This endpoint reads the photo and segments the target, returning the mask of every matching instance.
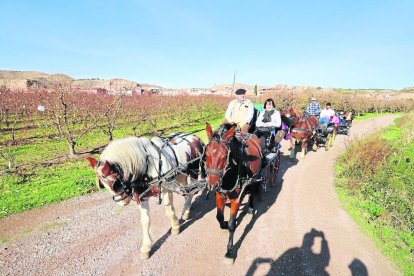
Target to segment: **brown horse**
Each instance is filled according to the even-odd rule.
[[[207,190],[216,192],[217,219],[221,228],[229,230],[229,238],[225,258],[228,263],[233,263],[236,255],[233,246],[233,238],[236,227],[236,217],[244,196],[248,193],[250,194],[248,204],[249,207],[248,212],[253,214],[254,204],[254,195],[259,191],[261,163],[262,163],[261,148],[261,141],[255,135],[242,133],[236,134],[234,125],[226,132],[213,133],[211,126],[207,123],[206,130],[209,141],[205,148],[203,159],[205,163],[205,167],[207,176]],[[230,202],[230,217],[228,222],[224,220],[224,208],[228,199]],[[245,135],[245,137],[236,137],[234,136]]]
[[[295,154],[295,145],[292,139],[296,139],[295,144],[297,140],[297,142],[301,142],[301,158],[304,158],[307,150],[307,144],[308,140],[312,139],[316,130],[318,126],[318,119],[314,116],[305,116],[297,109],[293,107],[289,107],[281,112],[282,120],[289,125],[290,129],[291,136],[290,141],[291,151],[290,158],[294,158]],[[317,144],[313,143],[313,150],[316,150],[316,145]]]

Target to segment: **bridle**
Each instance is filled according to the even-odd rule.
[[[230,149],[230,145],[228,141],[225,141],[218,138],[214,138],[206,145],[202,160],[203,164],[204,162],[205,171],[207,175],[207,176],[212,175],[213,175],[217,176],[219,180],[218,183],[211,191],[214,191],[218,189],[222,186],[222,183],[223,177],[230,168],[230,156],[231,152]],[[222,145],[226,148],[227,152],[226,162],[224,167],[220,169],[218,169],[208,168],[206,163],[206,151],[207,149],[213,141],[215,141]]]
[[[114,202],[119,202],[127,198],[134,200],[133,195],[134,189],[135,191],[137,184],[140,182],[134,183],[129,182],[131,181],[125,181],[121,175],[119,167],[118,170],[120,172],[115,172],[116,176],[116,180],[109,180],[107,176],[98,176],[98,178],[100,182],[102,181],[106,183],[109,187],[116,195],[113,195],[112,198]]]

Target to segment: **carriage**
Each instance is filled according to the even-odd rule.
[[[343,111],[339,111],[337,114],[337,115],[339,119],[339,124],[337,129],[337,133],[349,136],[350,135],[350,131],[352,124],[353,118],[353,114],[354,113],[350,112],[347,113]]]
[[[328,125],[324,124],[319,124],[319,125],[314,136],[316,146],[319,148],[324,146],[326,151],[328,151],[331,146],[332,148],[334,142],[337,131],[337,126],[333,123],[329,123]]]

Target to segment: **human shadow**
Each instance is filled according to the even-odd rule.
[[[206,196],[206,190],[204,189],[201,195],[197,196],[193,202],[191,206],[189,219],[184,221],[181,219],[179,220],[180,224],[180,234],[183,232],[194,223],[215,208],[215,202],[211,200],[205,200]],[[164,243],[171,234],[170,229],[154,243],[151,249],[151,256],[158,250],[159,250]]]
[[[368,276],[368,271],[366,267],[363,262],[356,258],[355,258],[348,266],[351,271],[352,276]]]
[[[329,275],[325,269],[329,265],[330,257],[330,253],[327,240],[326,240],[322,231],[318,231],[312,228],[311,231],[304,235],[302,246],[291,248],[284,253],[276,260],[269,258],[256,258],[253,262],[246,274],[246,276],[254,275],[259,266],[263,264],[269,264],[271,269],[264,275]],[[316,254],[312,249],[315,239],[319,237],[321,239],[320,252]]]

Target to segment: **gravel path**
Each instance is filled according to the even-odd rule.
[[[164,209],[155,199],[151,200],[151,231],[155,244],[151,258],[145,261],[139,260],[139,249],[141,242],[141,230],[138,208],[132,204],[126,207],[121,207],[113,203],[109,194],[104,192],[76,198],[47,207],[15,215],[0,220],[0,238],[8,241],[0,245],[0,275],[7,275],[202,275],[295,275],[368,275],[399,275],[392,264],[382,255],[346,213],[340,204],[335,192],[333,166],[336,159],[349,141],[356,138],[339,135],[333,148],[327,152],[322,149],[307,154],[304,160],[291,161],[288,157],[288,144],[284,142],[279,187],[271,189],[262,202],[256,204],[257,210],[254,216],[245,213],[245,208],[240,214],[240,222],[235,235],[237,257],[234,265],[224,265],[223,261],[229,232],[220,229],[215,217],[215,204],[212,197],[206,201],[203,194],[195,198],[190,219],[182,224],[182,234],[173,236],[169,234],[169,222],[164,213]],[[362,136],[392,123],[395,114],[353,123],[352,133]],[[181,210],[183,199],[175,195],[176,210]]]

